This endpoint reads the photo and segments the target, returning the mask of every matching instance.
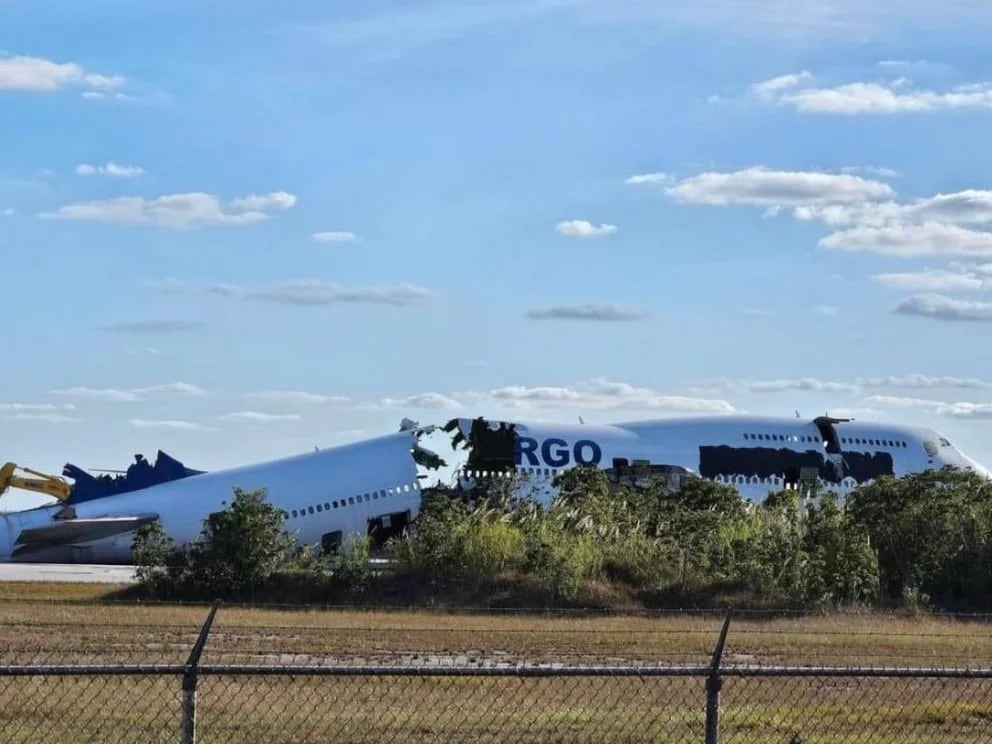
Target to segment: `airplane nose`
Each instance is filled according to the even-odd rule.
[[[992,480],[992,472],[968,456],[962,454],[961,456],[967,467],[987,479]]]

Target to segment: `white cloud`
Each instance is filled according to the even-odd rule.
[[[299,405],[324,404],[342,404],[350,402],[350,398],[346,396],[331,396],[300,391],[278,390],[268,390],[256,392],[246,393],[244,397],[252,399],[268,401],[269,402]]]
[[[915,272],[887,273],[874,275],[872,279],[881,284],[898,289],[921,292],[976,291],[992,288],[992,280],[971,273],[927,268]]]
[[[880,227],[860,226],[836,232],[820,240],[819,244],[826,248],[854,252],[868,252],[903,257],[936,256],[942,255],[949,256],[992,257],[992,233],[967,229],[954,225],[930,221],[920,224],[895,223]]]
[[[592,237],[599,237],[615,233],[617,229],[615,225],[608,224],[604,223],[599,225],[595,225],[587,220],[574,219],[556,223],[555,230],[560,234],[564,236],[585,238]]]
[[[0,210],[0,215],[7,217],[13,217],[16,213],[16,209],[8,207]]]
[[[122,197],[65,205],[54,212],[42,213],[40,217],[50,219],[155,226],[178,230],[206,226],[239,226],[253,224],[270,218],[266,210],[290,208],[295,201],[295,197],[282,191],[264,196],[253,195],[232,201],[227,207],[222,206],[217,196],[200,192],[163,195],[152,200],[141,197]],[[253,204],[261,208],[248,207]]]
[[[648,316],[644,311],[607,304],[584,304],[569,306],[556,306],[544,309],[534,309],[527,311],[526,316],[533,320],[567,320],[621,322],[639,320]]]
[[[814,378],[799,378],[795,379],[782,379],[752,382],[748,387],[751,392],[760,393],[807,392],[854,393],[858,392],[859,388],[856,384],[848,383],[825,381]]]
[[[943,320],[958,320],[987,321],[992,320],[992,303],[952,298],[936,294],[924,294],[908,298],[897,307],[896,311],[905,314],[921,315]]]
[[[963,191],[945,194],[941,193],[929,198],[918,200],[906,206],[903,216],[919,220],[936,220],[957,223],[992,223],[992,191],[971,189]]]
[[[217,416],[218,420],[232,422],[270,423],[275,422],[297,421],[301,420],[301,416],[297,414],[271,414],[254,411],[239,411]]]
[[[3,416],[3,420],[8,421],[28,421],[46,423],[80,423],[82,419],[58,413],[39,413],[24,412]]]
[[[866,389],[906,388],[911,389],[992,389],[992,380],[986,380],[945,375],[928,375],[916,373],[873,377],[859,377],[849,381],[824,380],[808,377],[761,380],[743,380],[723,379],[697,382],[689,389],[706,394],[717,394],[723,392],[773,394],[799,392],[809,392],[843,394],[857,394]]]
[[[235,210],[264,212],[278,209],[283,210],[291,208],[297,203],[297,196],[284,191],[278,191],[265,194],[253,194],[232,200],[228,205]]]
[[[466,395],[492,405],[506,408],[563,409],[578,412],[590,410],[638,410],[710,413],[732,413],[736,410],[728,401],[668,395],[649,389],[600,378],[569,386],[508,386],[480,393]]]
[[[85,176],[98,175],[125,178],[133,178],[144,174],[145,172],[142,167],[134,165],[120,165],[111,161],[101,165],[96,165],[84,163],[77,165],[75,171],[77,175]]]
[[[954,418],[969,419],[985,419],[992,418],[992,403],[958,402],[949,402],[937,400],[907,397],[883,396],[870,396],[865,402],[892,408],[913,408],[927,410],[938,415]]]
[[[83,387],[71,387],[73,388],[57,389],[51,391],[52,394],[68,396],[81,399],[103,400],[119,402],[133,402],[141,400],[136,391],[130,390],[125,390],[109,388],[103,389]]]
[[[908,374],[862,379],[858,379],[858,384],[867,387],[894,387],[917,388],[952,388],[975,389],[987,389],[992,388],[992,382],[975,378],[962,378],[951,376],[940,376],[917,374]]]
[[[916,315],[947,321],[992,321],[992,303],[959,299],[931,293],[913,296],[905,300],[897,306],[896,312],[903,314]]]
[[[833,86],[801,87],[812,75],[806,72],[785,75],[752,85],[748,91],[754,98],[793,108],[799,112],[842,115],[877,114],[891,114],[933,111],[943,109],[992,109],[992,83],[982,82],[960,85],[942,90],[914,88],[911,81],[905,77],[882,81],[858,81]],[[882,68],[890,71],[897,68],[893,62]]]
[[[37,57],[0,55],[0,90],[23,91],[48,91],[73,86],[107,89],[118,87],[126,83],[126,78],[119,75],[104,75],[86,72],[82,66],[72,62],[60,63]]]
[[[191,396],[201,396],[206,395],[206,391],[199,387],[185,382],[176,382],[151,386],[127,389],[111,388],[93,388],[80,386],[49,391],[53,394],[81,399],[102,400],[118,402],[135,402],[143,400],[143,395],[156,393],[177,394]]]
[[[802,72],[782,75],[762,82],[756,83],[751,85],[751,92],[761,98],[771,98],[787,90],[792,89],[806,81],[812,79],[813,75],[807,70],[800,71]]]
[[[135,392],[144,393],[169,393],[186,395],[199,397],[206,395],[206,391],[198,386],[183,382],[175,382],[142,388],[137,388]]]
[[[361,303],[395,305],[400,306],[411,305],[432,297],[433,293],[426,288],[411,284],[405,284],[351,287],[332,282],[311,279],[288,282],[265,289],[252,291],[245,296],[255,299],[290,305],[329,305],[339,303]]]
[[[869,166],[848,166],[840,169],[842,173],[851,174],[864,173],[877,176],[881,178],[898,178],[901,174],[892,168],[877,166]]]
[[[432,409],[456,409],[461,408],[461,403],[450,397],[437,393],[430,392],[401,398],[384,398],[378,404],[387,408],[409,408]]]
[[[131,419],[129,423],[132,427],[140,429],[178,431],[203,431],[208,429],[204,425],[193,422],[181,420],[157,420]]]
[[[890,186],[883,182],[852,175],[807,171],[775,171],[760,167],[754,167],[730,173],[709,172],[685,179],[667,189],[667,193],[680,202],[721,206],[736,204],[770,207],[834,204],[855,204],[891,197],[894,193]]]
[[[654,172],[652,173],[640,174],[632,176],[626,179],[625,183],[631,185],[647,185],[652,186],[667,185],[673,182],[673,177],[663,172]]]
[[[829,88],[809,88],[783,94],[777,100],[801,112],[846,115],[869,114],[889,114],[932,111],[941,109],[992,108],[992,83],[982,83],[940,91],[918,89],[905,91],[899,83],[855,82]]]
[[[938,413],[949,417],[965,419],[992,419],[992,403],[979,403],[960,402],[950,404],[938,409]]]
[[[355,241],[357,236],[354,233],[346,231],[325,231],[313,233],[312,238],[314,241],[322,243],[343,243]]]
[[[64,404],[60,406],[48,403],[35,404],[15,403],[0,403],[0,412],[34,413],[45,412],[55,412],[59,410],[75,410],[74,404]]]

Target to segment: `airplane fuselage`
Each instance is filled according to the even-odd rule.
[[[532,493],[547,502],[553,492],[551,482],[561,470],[583,465],[609,470],[637,466],[668,466],[733,486],[746,500],[761,501],[770,493],[800,484],[814,482],[819,490],[833,490],[843,497],[859,486],[884,475],[901,476],[911,473],[950,466],[973,470],[989,477],[988,471],[955,448],[945,437],[930,429],[884,424],[819,419],[815,421],[747,416],[709,416],[600,425],[500,422],[458,419],[458,427],[469,442],[470,451],[465,473],[468,477],[511,471],[527,478]]]
[[[416,441],[412,432],[401,432],[389,436],[272,461],[192,476],[128,493],[98,498],[70,506],[72,519],[84,520],[118,516],[156,515],[166,532],[182,547],[199,537],[206,517],[230,505],[236,486],[245,490],[266,489],[268,502],[286,512],[286,527],[303,544],[322,544],[326,539],[339,540],[350,534],[365,535],[372,520],[404,515],[412,520],[419,510],[420,495],[416,464],[409,454]],[[129,563],[133,533],[53,545],[18,545],[18,538],[24,530],[52,525],[68,507],[58,504],[0,515],[0,560],[26,560],[46,562]]]

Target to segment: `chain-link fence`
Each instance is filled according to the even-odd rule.
[[[633,657],[611,664],[605,651],[589,664],[592,643],[567,642],[582,655],[543,654],[528,646],[528,659],[494,650],[504,639],[478,638],[475,650],[433,648],[422,654],[403,647],[424,645],[411,628],[393,628],[383,645],[351,650],[343,638],[358,636],[354,628],[257,627],[213,621],[216,607],[203,627],[136,626],[125,632],[84,628],[74,642],[68,628],[32,652],[0,619],[0,650],[8,663],[0,667],[0,740],[7,742],[469,742],[780,742],[784,744],[823,742],[992,742],[992,670],[973,658],[978,667],[834,666],[767,663],[767,655],[751,659],[746,651],[760,642],[743,634],[741,648],[731,654],[726,641],[731,619],[710,630],[707,659],[690,647],[659,658]],[[113,664],[102,661],[121,652],[128,663]],[[71,665],[57,661],[75,647]],[[899,645],[899,634],[884,636],[889,645]],[[686,646],[702,634],[701,629],[686,637]]]

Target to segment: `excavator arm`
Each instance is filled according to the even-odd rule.
[[[69,497],[72,487],[69,483],[62,478],[19,466],[11,462],[9,462],[0,467],[0,497],[11,487],[45,494],[63,502]],[[33,477],[27,477],[15,474],[19,471]]]

